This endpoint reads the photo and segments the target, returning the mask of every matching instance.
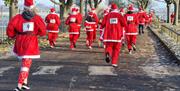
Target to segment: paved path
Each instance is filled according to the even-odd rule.
[[[87,49],[85,45],[85,34],[82,34],[80,39],[77,44],[77,49],[73,50],[73,51],[69,49],[69,43],[67,38],[58,41],[58,45],[55,49],[47,48],[42,48],[42,54],[41,59],[34,60],[32,66],[29,81],[31,87],[32,87],[31,91],[180,91],[180,68],[174,62],[176,61],[155,37],[147,31],[144,35],[138,36],[137,47],[137,52],[133,52],[133,54],[129,56],[127,49],[123,47],[119,60],[119,66],[116,70],[104,61],[103,48],[98,48],[96,42],[94,45],[92,50]],[[8,58],[0,61],[0,91],[11,91],[16,85],[18,76],[18,72],[20,64],[16,59],[12,58]]]

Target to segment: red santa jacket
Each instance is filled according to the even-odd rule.
[[[145,11],[141,11],[137,13],[138,18],[139,22],[139,24],[144,25],[146,20],[147,16]]]
[[[138,34],[137,31],[138,19],[137,14],[133,13],[127,13],[129,14],[125,14],[125,17],[124,15],[126,22],[127,20],[127,25],[125,29],[126,31],[126,35],[137,35]]]
[[[79,30],[80,32],[79,27],[79,26],[81,23],[79,16],[76,14],[77,15],[70,14],[67,19],[65,23],[67,24],[65,25],[69,25],[69,34],[79,34]]]
[[[113,10],[115,11],[111,11],[108,15],[105,16],[102,22],[102,28],[106,28],[104,29],[103,38],[103,42],[121,42],[122,40],[123,35],[123,31],[122,27],[126,26],[126,23],[124,18],[121,14],[117,13],[120,11]]]
[[[61,21],[60,23],[60,19],[59,16],[55,13],[51,13],[47,15],[45,19],[46,24],[47,22],[47,27],[46,27],[48,31],[48,32],[52,32],[57,33],[59,32],[59,28]]]
[[[78,13],[77,15],[78,17],[79,22],[80,20],[80,22],[79,26],[78,24],[79,28],[81,28],[81,24],[83,20],[83,17],[81,13]]]
[[[9,21],[8,26],[6,31],[9,38],[15,38],[14,52],[18,57],[23,58],[38,58],[40,57],[39,53],[38,40],[38,35],[42,36],[46,35],[46,28],[45,24],[40,16],[36,15],[29,20],[24,19],[22,15],[20,14],[18,14]]]
[[[85,26],[90,27],[93,29],[97,28],[97,27],[99,20],[96,14],[92,12],[89,12],[88,15],[85,20]],[[87,30],[89,30],[88,27]]]

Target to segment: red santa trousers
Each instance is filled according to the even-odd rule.
[[[132,50],[132,44],[136,45],[136,39],[137,35],[126,35],[127,44],[128,48],[128,50]]]
[[[94,31],[88,31],[86,32],[87,36],[86,40],[89,42],[88,46],[92,46],[92,44],[94,36]]]
[[[115,64],[119,63],[118,62],[119,55],[121,46],[121,43],[117,42],[107,42],[106,41],[105,46],[106,44],[105,53],[109,53],[110,57],[112,58],[112,62],[110,63]]]
[[[55,33],[49,32],[48,35],[49,44],[52,46],[55,46],[55,43],[58,37],[58,33]]]
[[[76,43],[79,37],[79,34],[69,34],[70,46],[70,48],[74,48],[74,46]]]
[[[24,81],[28,79],[29,73],[30,68],[32,63],[32,59],[27,58],[23,58],[22,61],[21,70],[19,75],[18,84],[22,84],[25,83],[28,84]]]
[[[97,29],[94,25],[93,32],[93,41],[97,40],[96,39],[96,33]]]

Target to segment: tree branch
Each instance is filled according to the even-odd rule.
[[[57,5],[64,5],[60,2],[57,2],[54,0],[50,0],[51,2]]]

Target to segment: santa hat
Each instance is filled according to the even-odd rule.
[[[120,12],[124,12],[124,8],[120,8]]]
[[[118,6],[114,3],[111,4],[111,9],[116,10],[114,9],[118,9]]]
[[[78,12],[77,8],[72,8],[72,11],[71,9],[72,14],[77,14],[77,10]]]
[[[132,5],[128,7],[129,12],[130,11],[133,11],[134,9]]]
[[[55,8],[51,8],[50,10],[51,12],[55,12]]]
[[[24,0],[24,7],[28,9],[30,9],[34,8],[34,0]]]

